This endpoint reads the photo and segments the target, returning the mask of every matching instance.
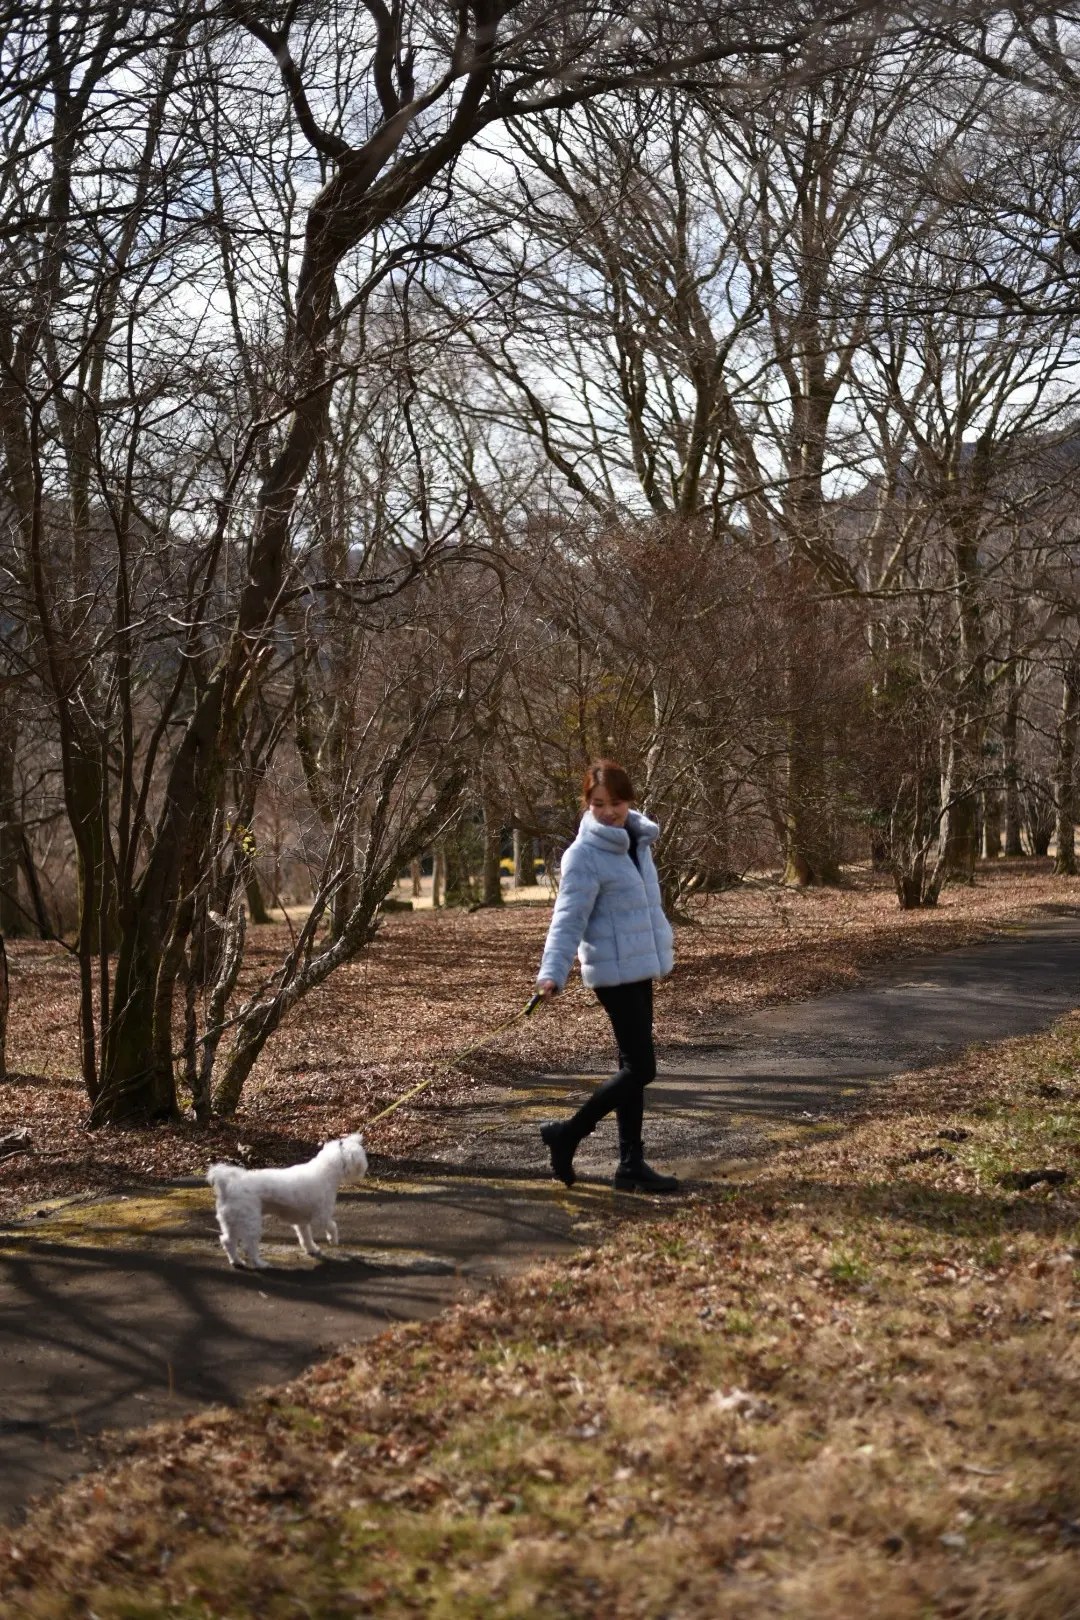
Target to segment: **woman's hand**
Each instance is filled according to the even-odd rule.
[[[555,981],[548,979],[544,979],[537,982],[537,989],[547,1003],[548,1002],[558,993],[558,986]]]

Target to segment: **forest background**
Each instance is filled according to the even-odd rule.
[[[370,944],[401,874],[425,862],[442,903],[499,905],[504,858],[524,885],[573,832],[580,767],[598,753],[621,759],[662,827],[661,876],[675,916],[754,871],[777,868],[793,886],[832,885],[855,859],[890,874],[901,908],[934,907],[946,882],[972,882],[977,859],[1054,852],[1058,873],[1075,872],[1075,759],[1080,697],[1080,604],[1075,521],[1080,467],[1080,87],[1070,9],[664,3],[302,4],[147,5],[86,1],[0,7],[0,934],[63,939],[78,967],[80,1071],[94,1124],[232,1113],[261,1051],[297,1005]],[[293,917],[280,954],[252,970],[247,918]]]

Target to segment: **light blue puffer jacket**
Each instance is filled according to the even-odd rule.
[[[660,831],[657,824],[633,810],[628,816],[636,834],[639,869],[629,854],[630,840],[625,828],[604,825],[586,810],[576,838],[562,857],[560,885],[537,979],[550,979],[563,989],[577,950],[584,984],[591,987],[603,987],[665,976],[673,969],[673,932],[662,908],[661,895],[651,849]]]

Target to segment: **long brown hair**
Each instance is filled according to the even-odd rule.
[[[582,807],[586,809],[596,788],[601,787],[605,789],[613,801],[634,803],[636,796],[629,775],[618,763],[610,759],[601,759],[590,763],[584,774],[582,788]]]

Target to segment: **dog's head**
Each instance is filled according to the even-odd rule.
[[[364,1177],[368,1171],[368,1161],[362,1137],[358,1132],[338,1139],[336,1144],[340,1152],[345,1176],[357,1179]]]

